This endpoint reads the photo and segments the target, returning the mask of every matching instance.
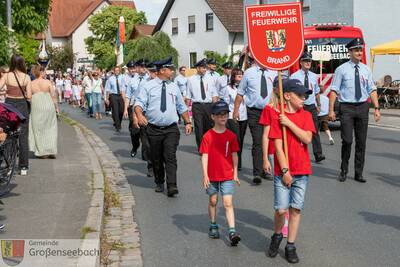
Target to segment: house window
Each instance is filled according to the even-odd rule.
[[[206,16],[206,31],[213,31],[213,13],[207,13]]]
[[[310,1],[312,0],[301,0],[302,8],[303,11],[309,11],[310,9]]]
[[[172,18],[172,35],[174,35],[178,34],[178,18]]]
[[[197,62],[197,53],[195,52],[190,52],[190,68],[194,68],[194,67]]]
[[[188,23],[189,33],[194,33],[195,31],[195,16],[193,15],[194,16],[189,16],[188,19]]]

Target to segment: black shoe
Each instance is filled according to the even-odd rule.
[[[253,179],[253,183],[256,185],[262,184],[261,183],[262,181],[260,177],[259,176],[255,176]]]
[[[285,256],[286,260],[290,263],[298,263],[299,261],[299,259],[296,251],[296,247],[292,246],[290,247],[286,246],[285,249]]]
[[[347,178],[347,176],[346,172],[342,171],[341,171],[339,175],[339,181],[341,182],[345,182]]]
[[[271,242],[268,251],[268,256],[273,258],[277,256],[279,249],[280,244],[283,238],[283,236],[282,234],[278,234],[274,233],[271,238]]]
[[[130,154],[133,159],[135,157],[137,153],[137,150],[136,149],[132,149]]]
[[[318,163],[326,159],[324,155],[319,155],[321,156],[316,156],[315,159],[316,163]]]
[[[241,238],[240,235],[236,232],[230,232],[229,235],[229,239],[231,243],[231,246],[238,246],[236,245],[240,242]]]
[[[153,177],[153,169],[151,168],[149,169],[148,170],[146,175],[148,176],[146,177]]]
[[[219,239],[220,236],[219,233],[218,229],[218,225],[214,226],[210,226],[208,235],[210,239],[211,238],[214,239]]]
[[[170,186],[168,189],[168,191],[167,196],[169,197],[173,197],[177,194],[179,193],[179,192],[176,186]]]
[[[271,175],[267,174],[268,173],[263,173],[263,175],[261,177],[266,180],[272,181],[273,180]]]
[[[364,179],[362,175],[355,175],[355,181],[362,183],[366,183],[366,179]]]
[[[155,188],[155,192],[160,193],[164,192],[164,184],[157,184]]]

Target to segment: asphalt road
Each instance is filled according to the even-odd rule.
[[[207,196],[201,186],[201,176],[200,159],[195,153],[195,142],[194,135],[190,136],[181,135],[178,151],[178,186],[181,194],[176,198],[167,198],[166,195],[154,193],[152,179],[146,177],[146,164],[140,158],[140,152],[134,160],[129,155],[131,147],[126,120],[121,134],[115,133],[110,118],[99,121],[89,119],[79,110],[74,110],[64,104],[62,108],[68,115],[89,127],[105,141],[118,158],[129,180],[136,199],[135,217],[139,225],[145,266],[288,266],[283,256],[284,242],[281,246],[281,253],[274,260],[265,256],[265,249],[273,232],[273,189],[271,181],[265,181],[259,186],[252,186],[251,157],[250,149],[251,139],[248,131],[243,156],[243,171],[239,173],[242,184],[237,190],[234,198],[237,229],[242,237],[242,241],[238,247],[230,247],[226,236],[227,230],[223,208],[219,209],[218,222],[222,227],[223,234],[221,240],[209,240],[208,235]],[[300,266],[399,266],[400,218],[400,131],[371,127],[368,134],[366,163],[364,177],[369,181],[365,184],[360,184],[351,179],[342,184],[336,180],[340,163],[340,138],[338,130],[333,133],[337,144],[329,146],[326,136],[322,136],[323,149],[327,159],[321,164],[313,164],[313,174],[310,180],[300,231],[296,244],[300,258]],[[350,177],[354,166],[350,165]],[[400,126],[400,118],[396,123]]]

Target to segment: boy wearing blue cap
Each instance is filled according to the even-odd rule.
[[[289,209],[289,229],[286,248],[285,246],[285,257],[289,263],[297,263],[299,260],[294,243],[297,235],[302,210],[309,177],[312,174],[309,154],[307,145],[312,142],[312,137],[316,132],[311,114],[303,109],[305,96],[310,93],[299,80],[293,79],[289,79],[283,85],[283,96],[286,103],[285,114],[276,114],[271,121],[269,138],[273,140],[275,149],[274,168],[274,233],[271,238],[268,255],[275,258],[278,253],[280,244],[283,238],[282,233],[282,229],[285,219],[285,214]],[[285,126],[287,130],[288,155],[285,155],[283,145],[282,131],[281,126]]]
[[[239,146],[236,135],[225,127],[228,120],[229,108],[228,104],[221,100],[213,104],[211,117],[214,122],[214,127],[206,132],[203,137],[200,148],[203,176],[203,184],[209,197],[209,202],[208,209],[210,220],[209,237],[215,239],[219,238],[218,226],[216,222],[216,215],[218,199],[218,193],[221,193],[225,210],[226,218],[229,228],[229,239],[232,246],[236,246],[241,239],[235,228],[235,224],[233,204],[233,198],[235,182],[240,185],[238,177],[238,156]]]

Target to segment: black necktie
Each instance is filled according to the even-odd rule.
[[[203,78],[203,76],[200,76],[200,80],[201,94],[202,99],[204,100],[206,99],[206,95],[204,87]]]
[[[360,83],[359,70],[358,71],[359,66],[357,65],[355,65],[355,96],[356,100],[359,100],[361,97],[361,87]]]
[[[266,80],[264,76],[264,71],[266,70],[262,69],[260,70],[262,71],[261,80],[260,93],[262,98],[264,98],[268,96],[268,91],[267,84]]]
[[[163,81],[162,84],[161,102],[160,108],[161,112],[165,112],[166,110],[166,81]]]
[[[305,88],[308,89],[309,89],[309,85],[308,72],[305,72],[304,85]]]
[[[118,79],[118,75],[116,77],[116,81],[117,93],[119,96],[120,92],[120,88]]]

